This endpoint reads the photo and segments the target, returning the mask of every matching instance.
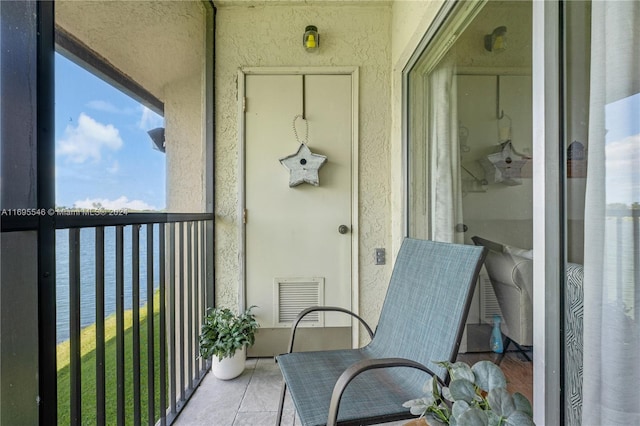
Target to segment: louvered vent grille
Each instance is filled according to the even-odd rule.
[[[307,279],[284,279],[276,280],[277,309],[276,316],[278,323],[292,323],[301,311],[311,306],[322,305],[323,284],[324,280],[320,278]],[[306,325],[321,325],[323,317],[322,312],[311,312],[300,322]]]
[[[483,272],[480,276],[481,311],[483,321],[489,324],[493,324],[493,316],[496,315],[502,316],[502,314],[490,280],[488,275]]]

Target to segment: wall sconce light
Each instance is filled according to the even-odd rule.
[[[507,45],[506,36],[507,29],[506,26],[501,26],[494,29],[492,33],[485,35],[484,42],[486,50],[492,52],[500,52],[505,50]]]
[[[165,152],[165,128],[160,127],[152,129],[147,132],[155,145],[151,145],[154,149],[163,153]]]
[[[319,45],[319,35],[316,26],[310,25],[305,28],[305,32],[303,38],[303,44],[305,48],[308,52],[314,52],[318,49]]]

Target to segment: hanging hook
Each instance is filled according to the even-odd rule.
[[[500,109],[500,77],[498,74],[496,77],[497,82],[496,87],[496,116],[498,120],[501,120],[504,116],[504,111]]]
[[[301,116],[305,121],[306,119],[306,101],[305,82],[305,74],[302,74],[302,112]]]

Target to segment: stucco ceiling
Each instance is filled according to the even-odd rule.
[[[160,100],[164,100],[164,88],[169,83],[188,78],[196,73],[201,73],[204,59],[204,39],[205,27],[204,6],[201,1],[55,1],[56,25],[60,27],[97,53]]]

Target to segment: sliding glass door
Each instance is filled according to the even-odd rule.
[[[640,149],[640,3],[623,1],[512,2],[446,2],[405,71],[407,192],[406,199],[407,234],[414,237],[461,243],[483,243],[496,252],[531,260],[530,294],[533,355],[533,386],[534,420],[539,424],[593,425],[598,424],[640,424],[640,396],[633,390],[640,377]],[[473,338],[494,315],[508,316],[498,294],[487,262],[469,318],[462,351],[484,350]],[[503,331],[512,330],[513,322],[505,321]]]
[[[523,287],[513,294],[500,293],[493,276],[501,271],[483,270],[468,319],[467,332],[461,346],[461,352],[489,351],[487,334],[496,315],[502,318],[502,330],[506,336],[523,347],[531,348],[533,339],[531,286],[532,242],[532,185],[531,2],[484,2],[461,2],[452,7],[439,29],[422,48],[407,74],[408,119],[407,218],[409,236],[465,244],[490,244],[497,247],[513,250],[506,260],[510,266],[522,261],[527,266],[522,278]]]
[[[566,61],[566,132],[564,140],[565,168],[567,251],[566,313],[567,347],[565,356],[566,410],[566,424],[596,424],[623,425],[640,424],[640,396],[633,390],[640,379],[640,161],[640,2],[569,2],[565,5]]]

